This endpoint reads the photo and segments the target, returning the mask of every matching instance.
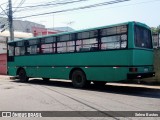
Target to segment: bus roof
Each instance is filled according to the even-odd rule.
[[[78,30],[70,32],[64,32],[56,34],[52,34],[43,36],[40,36],[28,38],[19,39],[15,41],[8,41],[8,43],[21,41],[24,40],[31,40],[41,38],[50,37],[62,35],[70,34],[75,33],[88,31],[98,29],[100,29],[112,27],[123,25],[125,25],[131,23],[139,25],[147,28],[150,29],[150,27],[143,23],[132,21],[128,22],[127,22],[115,24],[104,26],[92,28],[80,30]]]

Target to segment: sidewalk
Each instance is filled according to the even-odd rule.
[[[160,84],[159,86],[157,85],[158,86],[152,85],[146,84],[148,85],[142,84],[136,84],[122,83],[107,83],[108,85],[121,86],[135,87],[145,88],[156,89],[160,89]],[[0,79],[3,79],[8,80],[6,79],[11,80],[13,76],[4,75],[0,75]],[[60,81],[61,81],[61,80],[60,79]]]
[[[4,75],[0,75],[0,79],[11,79],[9,78],[13,76]]]

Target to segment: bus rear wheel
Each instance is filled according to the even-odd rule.
[[[72,75],[72,83],[74,87],[78,88],[82,88],[86,86],[87,84],[86,76],[85,73],[80,70],[75,70]]]
[[[20,69],[19,73],[18,71],[19,79],[21,82],[28,82],[28,79],[30,78],[28,78],[24,69]]]

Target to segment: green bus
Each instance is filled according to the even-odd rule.
[[[43,80],[56,79],[61,79],[72,80],[73,86],[80,88],[84,87],[92,81],[95,84],[99,85],[103,85],[107,82],[116,82],[124,80],[138,79],[152,77],[155,75],[153,65],[153,50],[151,32],[150,28],[146,25],[142,23],[136,22],[128,22],[124,23],[112,25],[77,31],[36,37],[10,42],[8,42],[8,75],[15,76],[19,77],[20,81],[26,82],[30,78],[34,77],[43,78]]]

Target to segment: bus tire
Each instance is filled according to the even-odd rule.
[[[97,86],[106,86],[104,85],[108,82],[102,81],[93,81],[93,83]]]
[[[28,82],[28,78],[29,79],[26,74],[26,71],[24,69],[20,69],[18,73],[19,77],[19,80],[22,82]]]
[[[87,84],[86,76],[85,73],[80,70],[75,70],[72,74],[72,83],[74,87],[78,88],[82,88],[86,86]]]
[[[47,82],[51,79],[49,78],[43,78],[42,77],[43,81]]]

